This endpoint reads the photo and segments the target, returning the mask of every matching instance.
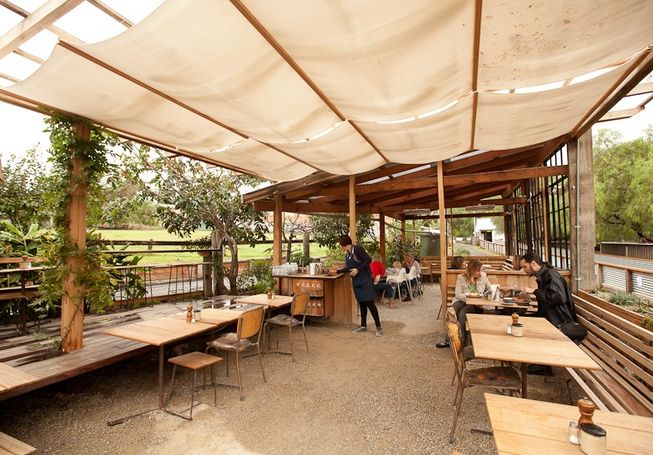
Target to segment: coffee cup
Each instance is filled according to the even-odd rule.
[[[512,336],[519,337],[523,337],[523,324],[519,323],[513,323],[511,327],[511,332]]]
[[[607,433],[603,428],[594,424],[584,423],[579,425],[579,436],[581,449],[584,454],[589,455],[603,455],[607,454]]]

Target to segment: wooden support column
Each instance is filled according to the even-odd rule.
[[[385,220],[385,216],[382,211],[379,215],[379,224],[380,246],[380,253],[382,260],[387,262],[386,251],[386,241]]]
[[[406,224],[404,216],[402,214],[401,219],[401,236],[402,242],[405,242],[406,240]]]
[[[550,263],[551,258],[550,257],[549,239],[548,198],[548,191],[546,185],[546,178],[542,176],[541,180],[542,196],[542,220],[544,240],[544,247],[543,257],[545,261]]]
[[[593,155],[591,129],[576,140],[571,140],[567,145],[569,168],[569,178],[570,186],[569,197],[570,205],[571,237],[570,248],[572,280],[572,291],[583,290],[590,290],[596,288],[596,277],[594,271],[594,248],[596,240],[595,227],[595,202],[593,168]]]
[[[274,206],[273,229],[273,254],[272,261],[273,265],[278,265],[282,264],[282,241],[283,219],[283,198],[281,194],[276,194],[274,197],[275,208]]]
[[[310,260],[310,235],[308,231],[303,231],[303,256],[308,260]]]
[[[446,322],[447,300],[447,237],[446,226],[445,203],[443,169],[443,161],[438,161],[437,166],[438,196],[438,212],[439,218],[440,240],[441,278],[440,277],[441,299],[441,313],[443,328],[445,336],[447,332]]]
[[[512,229],[512,220],[511,215],[503,215],[504,228],[504,232],[505,238],[504,242],[505,248],[505,253],[507,256],[511,256],[515,254],[513,251],[513,239],[514,233]]]
[[[349,234],[354,244],[358,243],[357,242],[356,229],[356,211],[355,180],[355,176],[351,175],[349,178],[348,192],[349,206]]]
[[[72,255],[65,259],[67,269],[64,276],[61,315],[61,348],[63,352],[68,352],[83,348],[83,335],[84,301],[85,288],[75,284],[75,278],[83,264],[83,259],[78,255]],[[65,208],[69,222],[66,235],[74,248],[82,251],[86,248],[87,196],[88,188],[85,182],[85,175],[84,162],[79,159],[71,159],[71,177],[68,183],[68,193],[70,197],[67,207]],[[90,141],[90,126],[85,123],[78,123],[75,127],[75,137],[77,141],[86,142]]]

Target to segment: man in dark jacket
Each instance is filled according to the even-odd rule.
[[[536,316],[544,317],[555,326],[559,328],[566,322],[575,321],[576,317],[574,305],[570,290],[565,280],[553,267],[548,264],[543,262],[539,257],[532,253],[527,253],[520,258],[520,265],[522,270],[529,276],[536,276],[536,280],[538,285],[537,289],[529,288],[524,289],[525,293],[534,294],[538,303],[538,308]]]

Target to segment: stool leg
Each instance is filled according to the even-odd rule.
[[[216,382],[214,365],[211,365],[210,367],[211,379],[214,391],[214,407],[217,407],[217,386]]]
[[[192,415],[194,402],[195,382],[196,382],[197,370],[193,370],[193,376],[191,392],[191,397],[190,416],[190,420],[192,420]]]
[[[295,362],[294,349],[292,335],[292,326],[290,323],[288,327],[289,329],[289,339],[291,350],[292,363],[293,362]]]
[[[174,387],[174,382],[176,371],[177,364],[173,364],[173,370],[170,384],[168,394],[164,403],[164,408],[167,408],[167,404],[168,404],[172,396],[174,390],[173,385]]]

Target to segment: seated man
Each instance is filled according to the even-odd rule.
[[[576,324],[576,316],[574,304],[570,290],[564,278],[550,265],[542,261],[539,257],[532,253],[527,253],[520,258],[521,269],[529,276],[536,276],[537,284],[537,289],[525,287],[524,291],[529,294],[534,294],[538,303],[538,309],[535,316],[544,317],[571,339],[576,340],[582,339],[586,333],[584,329]]]

